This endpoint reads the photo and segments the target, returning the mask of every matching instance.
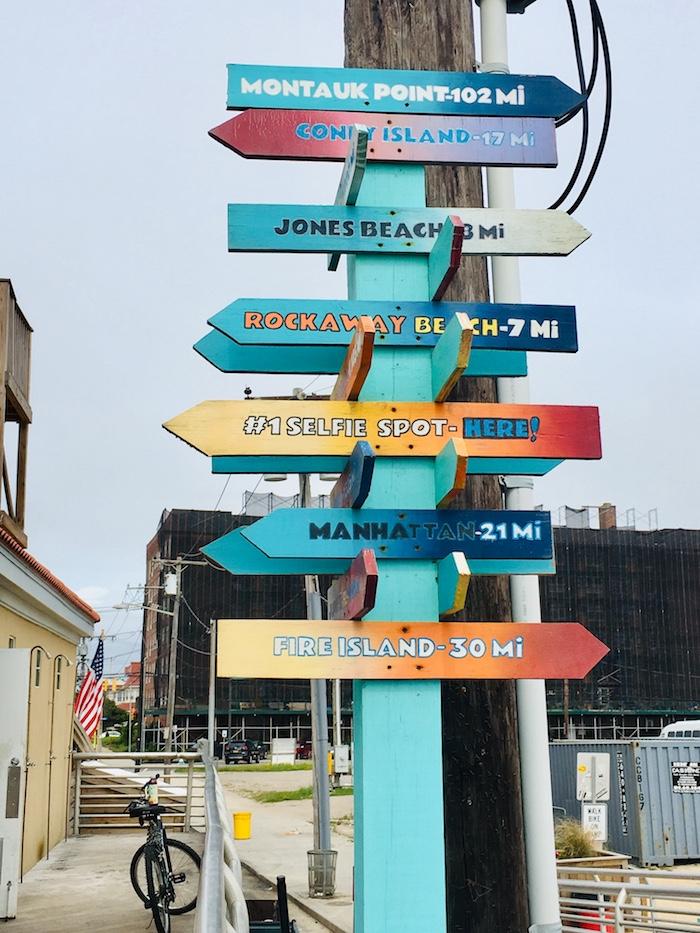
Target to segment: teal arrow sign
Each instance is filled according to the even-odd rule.
[[[464,223],[463,253],[479,255],[567,255],[588,238],[591,234],[567,213],[553,210],[508,210],[477,208],[433,208],[403,209],[397,206],[377,207],[326,205],[228,204],[228,251],[372,253],[426,254],[430,252],[448,214],[459,216]]]
[[[217,330],[212,330],[194,345],[194,350],[222,372],[332,374],[338,373],[344,361],[348,345],[293,345],[276,347],[269,344],[238,344]],[[526,352],[522,351],[472,350],[465,374],[472,377],[487,376],[518,376],[527,374]]]
[[[360,111],[396,113],[560,117],[582,102],[583,96],[553,76],[518,75],[474,72],[445,72],[441,71],[303,67],[239,64],[228,64],[228,85],[227,108],[234,110],[254,108]]]
[[[206,556],[232,573],[243,574],[270,573],[343,573],[363,548],[372,547],[378,559],[405,559],[438,560],[455,551],[464,552],[473,574],[554,573],[554,566],[550,516],[543,512],[416,510],[291,509],[275,511],[251,525],[240,528],[201,548]]]

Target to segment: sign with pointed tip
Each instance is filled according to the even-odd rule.
[[[365,170],[367,159],[368,129],[364,126],[356,123],[351,129],[349,149],[344,166],[335,200],[335,205],[355,205],[357,200]],[[331,253],[328,258],[328,271],[337,271],[340,258],[340,253]]]
[[[452,552],[437,563],[439,613],[441,617],[455,614],[463,610],[465,605],[471,573],[465,555],[460,552]]]
[[[328,616],[333,619],[360,620],[375,607],[378,580],[378,569],[374,550],[363,548],[352,562],[347,572],[333,582],[328,590]]]
[[[244,110],[252,108],[290,109],[301,105],[310,111],[327,110],[381,112],[408,114],[441,114],[561,117],[582,102],[584,97],[555,77],[474,72],[349,68],[332,68],[243,64],[234,63],[227,65],[228,77],[227,109]]]
[[[436,456],[450,439],[464,439],[470,458],[496,458],[503,461],[513,458],[600,459],[601,455],[598,409],[594,407],[455,402],[436,403],[414,402],[360,402],[249,400],[204,401],[165,423],[167,430],[208,456],[349,456],[358,440],[368,441],[377,457]]]
[[[362,548],[371,545],[378,559],[441,559],[453,551],[461,551],[471,560],[545,560],[553,557],[553,549],[550,514],[542,511],[523,512],[515,511],[477,510],[313,509],[277,509],[238,531],[269,558],[317,558],[321,560],[354,559]],[[201,550],[222,565],[220,558],[225,552],[226,535]]]
[[[438,236],[433,245],[428,258],[428,290],[433,301],[440,301],[444,295],[449,285],[460,267],[465,228],[464,223],[459,216],[448,216]]]
[[[274,346],[270,344],[238,344],[219,330],[213,330],[194,344],[195,351],[222,372],[269,373],[339,373],[346,358],[350,337],[347,344],[330,345],[310,343],[296,345]],[[474,350],[469,354],[468,369],[461,374],[469,377],[515,375],[522,375],[527,372],[524,351]],[[416,347],[430,350],[430,344],[415,343]],[[383,338],[378,333],[375,343]]]
[[[248,252],[373,253],[413,255],[430,253],[444,223],[446,213],[458,215],[464,223],[462,250],[464,254],[510,256],[567,255],[588,239],[591,233],[566,212],[551,210],[506,210],[490,208],[418,208],[285,204],[228,204],[228,249],[232,252]]]
[[[434,468],[436,508],[446,508],[459,492],[465,489],[468,463],[467,446],[465,440],[450,440],[435,458]]]
[[[370,369],[375,336],[375,330],[371,317],[361,317],[348,349],[337,379],[329,397],[334,401],[356,401],[364,384]]]
[[[363,441],[359,441],[355,446],[345,468],[330,493],[330,508],[344,508],[357,509],[363,505],[369,493],[375,464],[375,457],[370,445]]]
[[[362,119],[368,130],[368,162],[417,162],[423,164],[474,164],[482,166],[553,167],[557,165],[555,121],[550,118],[492,117],[403,114],[399,120],[394,114],[364,112]],[[283,110],[261,109],[244,111],[209,131],[211,137],[245,158],[344,161],[355,114],[338,111]]]
[[[217,672],[218,677],[269,678],[410,679],[582,679],[608,652],[608,648],[579,623],[494,623],[410,621],[372,622],[256,620],[222,620],[218,623]]]
[[[468,315],[458,312],[452,319],[432,351],[431,358],[432,391],[435,402],[445,401],[461,376],[467,371],[470,357],[473,334],[473,328]]]
[[[209,324],[241,345],[312,346],[317,349],[349,345],[360,317],[366,315],[372,318],[377,332],[377,346],[406,346],[431,347],[436,344],[452,317],[459,312],[469,315],[474,331],[472,343],[474,350],[514,350],[572,352],[578,349],[574,306],[501,304],[456,302],[294,299],[239,298],[210,318]]]

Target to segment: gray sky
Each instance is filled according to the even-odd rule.
[[[29,550],[98,607],[119,602],[126,584],[144,580],[145,547],[164,508],[213,508],[223,490],[224,478],[211,476],[206,459],[165,433],[160,422],[206,398],[239,398],[246,384],[259,394],[282,393],[312,377],[223,376],[196,355],[190,345],[206,332],[206,318],[237,297],[331,297],[345,294],[344,270],[332,276],[319,256],[228,255],[226,245],[227,201],[333,203],[340,166],[243,160],[208,138],[207,130],[225,119],[226,62],[343,65],[342,2],[334,0],[239,2],[179,0],[5,1],[0,7],[0,134],[0,275],[12,278],[22,308],[35,330],[31,400],[36,419],[30,434],[28,516]],[[567,463],[536,484],[536,498],[552,509],[611,501],[621,508],[658,509],[661,527],[698,527],[700,508],[692,491],[699,446],[696,437],[698,331],[695,216],[697,212],[696,42],[700,25],[700,5],[694,0],[601,0],[613,56],[615,95],[610,145],[593,187],[576,216],[594,235],[569,258],[523,260],[523,297],[528,302],[577,304],[580,352],[573,355],[536,354],[530,360],[533,401],[600,405],[604,456],[600,463]],[[575,66],[564,0],[539,0],[524,17],[511,17],[511,69],[526,73],[554,74],[575,86]],[[560,169],[518,171],[518,204],[546,208],[567,181],[577,145],[578,125],[559,131]],[[110,645],[111,668],[119,669],[136,651],[139,614],[105,613],[105,628],[121,637]],[[232,477],[219,507],[239,511],[242,491],[255,485],[257,477]],[[319,378],[315,391],[330,385],[329,377]]]

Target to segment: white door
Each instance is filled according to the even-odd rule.
[[[0,653],[0,756],[0,919],[14,918],[16,914],[23,827],[23,805],[25,774],[30,656],[29,650],[17,649],[2,649]]]

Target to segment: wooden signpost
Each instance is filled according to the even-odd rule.
[[[349,456],[358,440],[368,441],[377,457],[428,457],[437,455],[450,439],[466,439],[471,472],[477,468],[472,459],[485,458],[600,459],[601,451],[598,411],[595,407],[474,403],[281,401],[269,400],[240,401],[222,400],[203,402],[165,423],[167,430],[208,456]]]
[[[246,158],[286,159],[345,161],[354,117],[359,117],[368,130],[367,162],[417,162],[423,164],[463,164],[552,167],[557,165],[556,142],[554,120],[547,118],[437,116],[414,114],[361,113],[355,114],[339,111],[281,110],[246,110],[208,132],[211,137]]]
[[[235,110],[254,108],[290,109],[300,106],[310,110],[364,111],[409,114],[446,114],[548,117],[561,117],[583,101],[583,96],[552,76],[543,76],[416,70],[298,67],[265,65],[229,64],[227,108]]]
[[[425,164],[555,165],[554,121],[582,103],[584,98],[554,77],[494,73],[318,68],[229,64],[228,108],[246,111],[211,131],[212,137],[250,158],[345,160],[335,205],[229,204],[228,250],[328,253],[330,270],[348,253],[348,300],[240,298],[210,319],[212,329],[194,348],[223,372],[339,373],[331,400],[205,401],[165,423],[165,428],[210,458],[214,472],[343,472],[330,495],[333,508],[277,510],[251,525],[242,526],[201,549],[208,559],[235,574],[340,574],[328,592],[331,621],[242,620],[219,623],[218,674],[230,677],[353,677],[355,819],[355,932],[397,929],[445,932],[445,851],[440,678],[570,678],[584,676],[607,650],[578,624],[440,623],[463,609],[471,575],[554,573],[551,517],[542,511],[470,511],[445,509],[473,473],[543,475],[563,460],[601,457],[598,411],[592,407],[445,402],[460,375],[526,375],[525,351],[576,352],[577,343],[574,307],[441,301],[464,256],[567,255],[587,239],[590,233],[565,212],[425,206]],[[324,725],[314,717],[315,762],[325,762]],[[421,898],[407,898],[404,885],[424,881]],[[322,841],[318,823],[315,848],[330,848],[329,821]],[[416,812],[418,831],[397,819]],[[316,802],[326,777],[314,774]]]
[[[217,675],[223,677],[380,679],[384,680],[471,679],[579,679],[584,677],[610,650],[579,623],[546,623],[538,625],[503,623],[372,622],[256,620],[221,620],[218,627]]]
[[[481,208],[417,208],[289,204],[228,204],[228,249],[233,252],[389,253],[399,253],[403,255],[430,253],[448,214],[459,216],[464,224],[462,252],[472,255],[524,256],[566,256],[589,238],[590,233],[567,213],[553,210],[504,210]]]
[[[363,548],[352,562],[346,573],[336,579],[328,591],[328,617],[332,619],[359,620],[374,608],[378,581],[378,568],[374,551],[368,548]]]

